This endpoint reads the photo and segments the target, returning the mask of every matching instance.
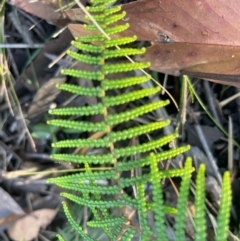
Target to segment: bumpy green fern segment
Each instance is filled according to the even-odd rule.
[[[157,241],[167,241],[167,237],[165,227],[165,219],[164,221],[165,216],[163,198],[162,188],[161,188],[159,180],[162,179],[161,173],[158,168],[158,162],[155,155],[153,153],[150,155],[151,165],[151,181],[153,188],[153,199],[154,207],[153,212],[154,210],[154,215],[156,231]]]
[[[164,205],[162,192],[160,188],[160,179],[178,176],[187,177],[185,169],[178,169],[159,171],[157,163],[174,157],[188,150],[190,146],[180,147],[155,154],[149,158],[149,152],[157,150],[161,147],[168,144],[179,136],[175,133],[159,138],[159,130],[171,123],[167,120],[159,121],[136,125],[136,118],[143,116],[169,104],[169,100],[161,100],[150,102],[148,98],[160,91],[158,87],[142,89],[138,85],[150,80],[150,75],[134,76],[134,71],[149,67],[151,63],[137,62],[133,63],[121,61],[123,56],[140,54],[144,53],[145,49],[135,49],[125,45],[136,41],[136,36],[128,37],[115,37],[114,34],[122,32],[129,27],[129,23],[115,24],[127,14],[118,6],[113,6],[115,0],[91,0],[92,6],[87,8],[101,27],[112,39],[107,39],[94,24],[83,25],[88,30],[93,30],[95,34],[76,38],[71,44],[78,49],[78,53],[71,51],[66,52],[75,60],[91,66],[92,71],[73,69],[64,69],[61,74],[93,81],[93,87],[89,88],[66,83],[57,85],[58,89],[74,94],[96,99],[98,103],[90,106],[58,108],[50,111],[50,114],[58,116],[58,119],[48,120],[49,124],[68,129],[75,130],[80,138],[58,141],[51,145],[56,148],[85,148],[93,153],[103,153],[101,154],[84,154],[58,153],[51,156],[54,160],[79,164],[85,168],[84,172],[50,179],[48,181],[70,191],[61,194],[65,198],[82,206],[88,207],[93,214],[93,219],[88,221],[88,226],[101,227],[110,240],[119,240],[123,241],[132,240],[136,231],[126,225],[128,218],[124,216],[120,217],[112,215],[112,208],[121,210],[127,205],[138,210],[140,227],[135,230],[141,230],[142,240],[150,241],[152,237],[156,240],[167,240],[164,225],[164,213],[176,213],[176,209]],[[77,223],[68,209],[67,205],[63,202],[63,208],[68,220],[84,240],[93,240]],[[122,176],[123,172],[145,167],[150,168],[150,173],[130,178]],[[147,220],[147,213],[150,210],[154,212],[156,225],[156,236],[152,231]],[[144,188],[146,183],[153,183],[153,203],[147,202],[146,195]],[[136,199],[125,194],[122,189],[135,186],[138,191]],[[86,120],[86,116],[96,116],[102,115],[98,122],[93,122]],[[144,142],[145,135],[151,133],[158,137],[154,140]],[[85,138],[93,133],[101,132],[101,139]],[[140,137],[139,145],[131,146],[130,139]],[[129,159],[135,154],[144,155],[135,161]],[[106,171],[95,171],[99,167],[106,167]],[[112,90],[118,90],[118,95],[114,96]],[[123,75],[128,77],[119,77],[119,73],[127,73]],[[100,182],[104,182],[107,186],[101,186]],[[116,45],[121,46],[121,49],[115,49]],[[141,104],[133,103],[140,100]],[[126,108],[122,111],[123,103]],[[131,87],[127,92],[126,87]],[[192,168],[187,169],[191,172]],[[116,111],[112,111],[113,107]]]
[[[141,229],[141,240],[146,241],[150,240],[151,238],[149,237],[153,236],[153,234],[149,226],[147,218],[147,207],[145,193],[144,188],[144,184],[142,183],[138,185],[137,184],[138,198],[137,196],[138,204],[138,211],[139,221]]]
[[[59,241],[65,241],[65,239],[59,234],[57,234],[56,237],[57,237]]]
[[[194,219],[195,223],[195,241],[205,241],[206,239],[206,226],[205,201],[205,166],[202,164],[201,164],[198,170],[197,178],[196,183],[195,205],[195,211],[196,215]]]
[[[103,220],[97,221],[90,221],[86,224],[88,224],[88,226],[93,227],[108,227],[120,225],[124,224],[125,220],[125,218],[123,217],[114,217],[116,218],[111,218]]]
[[[95,240],[88,236],[84,231],[74,219],[67,206],[65,202],[63,202],[63,209],[66,216],[69,222],[75,229],[84,239],[84,240],[89,241],[95,241]]]
[[[131,241],[133,237],[136,232],[134,229],[128,228],[130,229],[126,229],[128,230],[124,232],[123,236],[121,236],[121,241]]]
[[[225,241],[227,240],[228,232],[228,226],[230,219],[231,199],[232,198],[231,189],[230,174],[229,172],[225,172],[223,177],[222,190],[221,198],[220,203],[220,208],[217,219],[217,231],[215,239],[215,241]]]
[[[192,162],[191,158],[187,158],[184,169],[185,171],[184,175],[183,175],[180,189],[178,202],[177,207],[178,212],[175,219],[175,237],[176,237],[178,241],[184,241],[186,240],[185,233],[185,224],[187,207],[187,203],[190,185],[192,169]]]

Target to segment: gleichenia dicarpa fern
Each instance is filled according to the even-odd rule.
[[[183,168],[164,170],[159,170],[158,163],[167,160],[187,151],[190,147],[184,146],[165,151],[155,152],[178,137],[177,133],[160,137],[156,134],[157,138],[153,140],[141,138],[139,144],[122,146],[116,143],[125,143],[135,137],[145,137],[149,133],[159,133],[158,130],[170,124],[170,120],[158,120],[144,124],[133,121],[145,114],[152,112],[168,104],[169,100],[161,100],[149,102],[149,97],[159,92],[159,87],[141,89],[138,86],[145,82],[150,81],[150,76],[145,74],[136,76],[131,75],[135,70],[149,68],[150,62],[122,62],[125,56],[139,55],[145,52],[144,48],[140,49],[129,47],[132,42],[136,41],[136,36],[128,37],[114,37],[129,27],[127,23],[115,24],[120,20],[124,18],[126,13],[121,11],[121,6],[114,6],[115,0],[91,0],[92,5],[87,9],[105,33],[112,38],[106,38],[105,34],[99,31],[96,24],[89,24],[84,27],[88,30],[94,31],[92,35],[79,37],[71,43],[79,52],[68,51],[68,55],[77,61],[94,66],[95,71],[89,71],[74,69],[66,69],[61,72],[69,76],[86,79],[94,83],[92,88],[67,83],[58,85],[57,88],[74,94],[90,97],[94,97],[98,100],[97,104],[81,107],[72,107],[58,108],[50,111],[51,115],[66,117],[51,120],[49,124],[65,128],[70,128],[82,133],[102,133],[102,137],[97,139],[82,138],[78,139],[64,140],[53,143],[54,148],[87,148],[101,151],[84,154],[53,154],[52,158],[59,161],[75,163],[81,165],[85,168],[85,172],[48,179],[50,182],[70,191],[61,194],[66,199],[88,208],[94,216],[87,222],[87,226],[101,228],[108,240],[114,241],[119,240],[123,241],[139,239],[145,241],[155,240],[160,241],[171,240],[166,230],[165,213],[176,214],[174,227],[175,233],[175,240],[180,241],[185,240],[185,220],[187,212],[187,201],[189,193],[191,176],[193,169],[191,160],[187,159]],[[206,236],[204,177],[204,166],[201,166],[197,177],[196,194],[195,237],[195,241],[204,241]],[[223,203],[220,208],[216,241],[226,240],[229,216],[230,194],[229,175],[227,172],[223,179],[223,193],[222,197]],[[182,177],[182,181],[178,203],[176,208],[165,205],[160,180],[173,177]],[[90,234],[85,231],[77,222],[71,213],[66,202],[63,202],[63,208],[69,222],[86,241],[94,241]],[[128,217],[124,215],[124,209],[127,206],[137,211],[139,224],[137,227],[128,222]],[[101,121],[95,122],[86,121],[84,116],[102,115]],[[152,185],[152,200],[147,199],[145,189],[147,183]],[[148,215],[150,211],[154,216],[154,226],[149,224]],[[113,90],[123,90],[128,88],[129,92],[123,91],[123,94],[113,95]],[[131,188],[135,190],[135,196],[125,192],[126,188]],[[107,186],[99,185],[99,180],[108,182]],[[132,102],[144,103],[134,108]],[[145,167],[148,171],[137,172],[135,171]],[[123,110],[119,106],[124,105],[128,107]],[[124,126],[124,130],[119,130],[118,126]],[[134,173],[139,175],[126,175],[126,173]],[[59,240],[64,240],[62,236],[58,235]],[[115,109],[115,113],[110,111],[111,107]],[[119,73],[125,73],[123,78]],[[72,120],[64,118],[70,116]]]

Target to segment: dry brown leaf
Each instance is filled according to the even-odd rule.
[[[138,60],[147,61],[151,61],[151,69],[156,71],[165,73],[173,75],[187,74],[203,78],[214,79],[219,80],[220,83],[225,84],[240,86],[239,76],[240,74],[240,47],[234,46],[225,46],[211,45],[199,44],[177,43],[170,43],[166,44],[162,43],[154,43],[153,46],[149,47],[146,53],[138,58]]]
[[[10,225],[13,222],[22,217],[25,213],[22,209],[10,195],[0,187],[0,230],[3,229],[4,229]]]
[[[179,1],[171,0],[142,0],[123,5],[123,9],[127,12],[128,21],[130,25],[130,32],[136,34],[140,40],[157,41],[165,42],[167,38],[176,42],[199,43],[225,45],[229,45],[240,46],[240,2],[237,0],[201,0],[195,1],[183,0]]]
[[[58,209],[41,209],[35,211],[28,215],[22,218],[17,221],[9,228],[8,229],[8,233],[11,239],[15,241],[20,241],[18,240],[26,241],[30,241],[36,237],[38,235],[40,228],[45,228],[51,223],[58,211]]]

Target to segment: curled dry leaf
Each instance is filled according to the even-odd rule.
[[[15,241],[20,241],[18,240],[26,241],[30,241],[36,237],[38,235],[40,228],[45,228],[51,223],[58,211],[58,209],[41,209],[35,211],[28,215],[22,218],[17,221],[8,229],[8,233],[11,239]]]

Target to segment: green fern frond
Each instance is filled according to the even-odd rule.
[[[184,175],[183,175],[180,189],[178,202],[177,207],[178,212],[177,213],[175,220],[175,237],[177,237],[177,240],[180,241],[185,241],[185,223],[187,207],[187,203],[189,191],[191,177],[192,169],[192,162],[191,158],[187,158],[184,168]]]
[[[94,81],[93,87],[89,88],[80,85],[66,84],[57,85],[58,89],[77,95],[95,97],[97,104],[80,107],[73,107],[57,108],[48,112],[53,115],[57,115],[58,119],[49,120],[48,124],[77,131],[74,139],[56,141],[51,145],[56,148],[71,148],[86,148],[88,152],[84,154],[57,153],[50,156],[57,161],[79,164],[84,168],[84,172],[49,179],[48,183],[53,183],[67,190],[61,196],[81,206],[86,206],[93,214],[92,220],[88,220],[86,225],[101,228],[109,240],[130,241],[138,229],[141,233],[141,240],[167,240],[164,218],[165,213],[176,213],[176,209],[165,205],[161,188],[161,179],[175,177],[183,177],[182,183],[186,184],[193,168],[188,165],[183,169],[158,170],[158,162],[172,158],[188,150],[189,146],[181,147],[153,154],[149,158],[149,152],[159,151],[161,147],[170,143],[178,137],[177,133],[161,137],[160,129],[170,124],[169,120],[151,122],[146,124],[136,125],[136,118],[154,111],[169,104],[169,100],[162,100],[145,103],[146,98],[160,91],[159,87],[143,89],[139,85],[150,80],[151,75],[133,76],[136,70],[149,68],[150,62],[123,62],[122,57],[129,55],[137,55],[145,52],[145,48],[137,49],[125,45],[136,41],[136,36],[128,37],[117,37],[113,34],[119,33],[128,28],[129,24],[119,24],[119,21],[127,14],[121,11],[121,6],[111,6],[116,0],[92,0],[91,5],[87,9],[99,26],[91,23],[91,17],[87,16],[86,18],[90,24],[84,25],[85,29],[94,31],[92,35],[77,37],[72,43],[78,52],[70,50],[66,53],[75,60],[91,66],[92,72],[78,69],[62,69],[62,74]],[[112,209],[122,210],[126,206],[136,209],[139,215],[139,220],[140,227],[135,230],[127,223],[127,217],[114,215]],[[76,222],[68,209],[67,205],[63,202],[63,208],[69,222],[78,232],[84,240],[93,240]],[[153,196],[152,201],[147,201],[144,188],[147,183],[151,184],[153,188]],[[146,168],[149,172],[129,177],[124,174],[142,167]],[[148,211],[154,212],[155,229],[148,224]],[[137,188],[136,198],[126,194],[125,188]],[[141,136],[152,132],[158,138],[149,141]],[[183,207],[187,195],[182,187],[182,197],[178,200]],[[127,146],[126,140],[138,138],[138,144]],[[87,138],[92,133],[100,132],[102,137],[97,139]],[[123,104],[132,108],[123,111],[120,107],[113,113],[112,109]],[[87,120],[86,116],[94,117],[100,115],[100,122],[91,122],[92,117]],[[135,160],[124,160],[125,157],[132,157],[136,155],[145,154]],[[111,35],[109,39],[97,29],[100,27],[106,34]],[[102,187],[98,181],[104,181],[107,185]],[[176,223],[180,223],[181,218],[177,217]],[[118,89],[118,95],[113,91]],[[132,87],[127,90],[122,88]],[[137,101],[141,100],[141,106]]]
[[[206,228],[205,205],[205,166],[202,164],[201,164],[198,170],[197,178],[196,183],[195,205],[196,209],[195,211],[196,215],[194,221],[195,219],[195,231],[196,229],[195,236],[195,240],[198,241],[205,241],[206,239]]]
[[[227,240],[228,232],[228,225],[230,220],[231,200],[232,197],[231,192],[231,191],[230,172],[225,172],[223,177],[222,188],[222,192],[220,202],[220,208],[217,219],[217,231],[215,239],[215,241],[225,241]]]

